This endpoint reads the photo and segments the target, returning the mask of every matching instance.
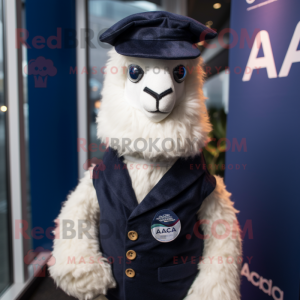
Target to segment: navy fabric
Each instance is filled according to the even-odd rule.
[[[197,265],[195,260],[190,260],[190,261],[179,264],[175,264],[171,266],[158,268],[158,280],[161,282],[167,282],[179,280],[184,276],[184,277],[188,277],[194,275],[197,271]]]
[[[127,56],[162,59],[191,59],[200,56],[200,51],[195,44],[207,39],[211,39],[217,36],[216,32],[197,21],[191,18],[167,12],[158,11],[149,12],[134,14],[123,19],[115,24],[100,36],[101,42],[105,42],[115,46],[116,51],[120,54]]]
[[[116,152],[110,149],[105,155],[103,161],[105,168],[96,166],[94,170],[93,181],[100,207],[100,243],[102,252],[112,265],[113,274],[117,283],[117,287],[108,291],[107,298],[111,300],[151,300],[155,299],[174,300],[181,300],[185,297],[197,274],[197,265],[202,255],[203,247],[203,241],[195,232],[202,231],[197,224],[197,213],[204,199],[214,190],[216,183],[215,178],[204,169],[205,162],[202,155],[185,160],[180,158],[149,193],[142,202],[138,204],[131,182],[130,176],[122,159],[118,157]],[[181,231],[176,239],[168,243],[161,243],[152,236],[151,229],[151,224],[156,213],[164,208],[173,211],[179,218],[181,222]],[[137,254],[136,260],[131,261],[126,259],[127,250],[134,250]],[[128,238],[128,231],[136,231],[140,237],[134,242]],[[135,277],[130,278],[125,275],[126,268],[132,268],[135,272]]]

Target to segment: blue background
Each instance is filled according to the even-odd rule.
[[[41,56],[52,60],[57,70],[57,74],[52,77],[48,76],[47,88],[35,88],[33,75],[28,75],[29,123],[29,135],[31,186],[32,227],[42,227],[45,232],[48,227],[54,226],[53,220],[57,217],[61,204],[66,198],[67,194],[75,187],[78,181],[77,134],[76,74],[69,74],[70,67],[76,67],[76,48],[69,43],[65,43],[66,30],[75,30],[75,0],[56,0],[48,1],[26,0],[26,27],[29,33],[27,41],[31,48],[27,50],[29,61]],[[50,49],[47,45],[42,49],[37,49],[32,46],[32,39],[36,36],[42,36],[47,40],[49,36],[57,36],[57,28],[62,28],[62,49]],[[52,240],[45,237],[41,239],[33,239],[33,247],[41,246],[48,249],[52,248]]]
[[[288,77],[269,79],[265,68],[258,73],[254,71],[250,81],[242,82],[243,72],[239,75],[230,72],[230,89],[227,137],[230,141],[235,137],[239,141],[245,137],[247,142],[247,152],[226,152],[226,164],[247,164],[246,170],[226,170],[225,177],[228,190],[233,194],[232,198],[237,209],[240,210],[239,219],[242,230],[247,220],[252,220],[253,228],[253,239],[249,239],[247,233],[243,242],[244,259],[249,265],[250,272],[255,272],[267,280],[271,279],[274,286],[279,287],[284,293],[284,299],[290,300],[299,299],[300,265],[300,209],[299,184],[300,161],[299,157],[300,141],[299,137],[300,95],[300,63],[293,63]],[[231,28],[237,32],[240,38],[242,28],[246,28],[251,38],[255,29],[266,30],[269,34],[278,75],[297,25],[300,20],[300,0],[280,0],[247,12],[248,7],[264,2],[264,0],[256,0],[251,6],[244,0],[232,0],[231,23]],[[246,45],[244,49],[240,49],[239,44],[230,50],[230,70],[239,65],[244,71],[252,49]],[[251,283],[243,275],[242,280],[242,299],[246,300],[261,299],[273,299]],[[250,265],[246,256],[253,257]],[[258,56],[263,56],[263,49]]]

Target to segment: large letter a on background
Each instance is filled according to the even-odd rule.
[[[267,72],[269,78],[277,78],[277,72],[276,68],[272,49],[270,40],[269,35],[267,31],[264,30],[259,32],[256,36],[250,55],[247,65],[247,67],[242,80],[244,81],[248,81],[251,79],[254,69],[259,69],[266,68]],[[257,57],[261,46],[262,46],[264,53],[264,57]],[[250,72],[246,71],[250,68]]]

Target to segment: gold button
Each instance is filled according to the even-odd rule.
[[[127,251],[126,255],[127,259],[132,260],[134,260],[135,259],[137,255],[135,251],[134,250],[131,250]]]
[[[138,233],[135,231],[129,231],[128,234],[128,238],[133,241],[137,240],[138,238]]]
[[[132,269],[126,269],[125,274],[130,278],[131,278],[135,277],[135,271]]]

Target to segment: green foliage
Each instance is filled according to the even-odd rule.
[[[227,117],[223,109],[221,110],[211,109],[207,112],[209,113],[210,121],[213,127],[213,129],[209,136],[211,140],[203,150],[206,162],[207,167],[209,171],[212,175],[219,175],[224,177],[224,171],[221,166],[225,164],[225,160],[226,142],[221,139],[226,137],[226,129]]]

